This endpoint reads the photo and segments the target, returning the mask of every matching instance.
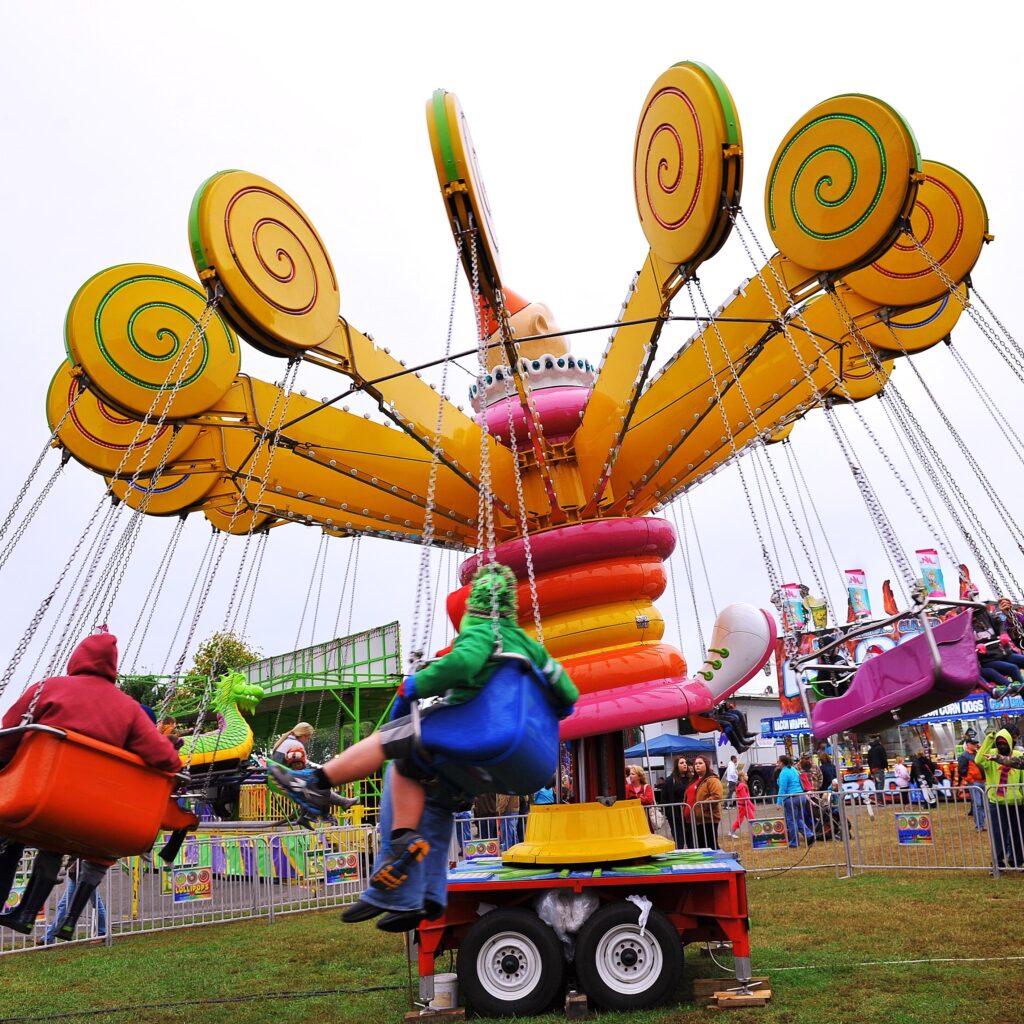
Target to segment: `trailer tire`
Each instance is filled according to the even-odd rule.
[[[642,933],[638,923],[640,909],[629,901],[617,901],[603,906],[586,923],[577,936],[575,959],[577,974],[583,991],[597,1004],[609,1010],[627,1011],[652,1007],[666,1001],[673,993],[680,979],[683,965],[683,951],[680,937],[666,916],[655,908],[651,910]]]
[[[549,1008],[562,991],[565,972],[565,961],[561,944],[554,931],[533,913],[523,909],[511,908],[494,910],[481,917],[470,929],[458,950],[457,969],[459,987],[466,1000],[476,1011],[485,1016],[526,1016],[538,1014]]]

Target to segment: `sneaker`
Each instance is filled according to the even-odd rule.
[[[341,914],[341,920],[346,923],[356,923],[368,920],[386,912],[385,908],[379,907],[360,899],[358,901],[347,908]]]
[[[423,860],[429,852],[431,846],[424,838],[415,832],[410,832],[404,839],[392,845],[390,850],[381,864],[371,876],[370,885],[375,888],[389,890],[397,889],[407,881],[412,867]]]
[[[730,834],[730,838],[735,840],[738,836],[738,833],[735,831],[731,831]]]
[[[268,769],[271,776],[285,795],[297,803],[304,812],[315,817],[328,817],[331,806],[340,806],[347,809],[357,803],[356,799],[340,797],[329,789],[316,784],[315,769],[310,768],[294,771],[277,764],[270,764]]]
[[[404,933],[416,929],[425,918],[425,914],[421,909],[411,911],[398,911],[389,913],[380,918],[376,926],[378,930],[395,933]]]
[[[726,698],[752,677],[768,660],[774,650],[777,632],[774,618],[763,610],[748,604],[737,603],[728,606],[719,613],[713,626],[708,651],[708,657],[697,676],[703,679],[716,703]]]
[[[806,843],[809,848],[814,845],[816,841],[816,837],[814,835],[810,835],[806,837]]]

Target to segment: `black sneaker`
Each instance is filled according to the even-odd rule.
[[[285,794],[294,801],[308,814],[318,817],[328,817],[331,806],[340,806],[347,809],[359,802],[352,798],[340,797],[329,789],[317,784],[315,769],[309,768],[296,771],[292,771],[278,764],[270,764],[268,768],[270,775]]]
[[[429,852],[431,845],[421,836],[413,831],[398,843],[393,844],[381,865],[371,876],[370,885],[378,889],[393,890],[398,888],[407,881],[412,867],[423,860]]]

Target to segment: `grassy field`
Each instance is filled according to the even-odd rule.
[[[750,879],[754,971],[770,976],[775,1001],[766,1009],[739,1011],[773,1024],[819,1024],[838,1020],[898,1024],[976,1020],[991,1024],[1019,1024],[1023,960],[987,960],[982,958],[1024,955],[1017,940],[1024,877],[994,879],[964,872],[872,874],[841,880],[826,872],[793,872]],[[335,911],[281,916],[273,926],[261,921],[176,931],[120,940],[111,947],[61,948],[0,958],[0,1021],[54,1019],[89,1011],[72,1019],[129,1024],[187,1021],[191,1024],[256,1024],[293,1019],[366,1024],[399,1020],[410,1006],[408,972],[401,938],[378,932],[372,925],[342,926]],[[691,1005],[692,978],[720,975],[712,962],[690,946],[676,1005],[643,1013],[602,1015],[606,1024],[688,1024],[721,1019],[720,1013]],[[548,1023],[565,1018],[561,1013],[533,1019]]]

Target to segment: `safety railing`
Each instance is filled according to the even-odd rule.
[[[313,830],[294,830],[253,834],[231,831],[202,831],[189,835],[172,864],[166,864],[155,854],[125,858],[111,867],[97,891],[97,899],[81,916],[73,942],[113,941],[121,936],[263,917],[271,922],[277,914],[342,906],[353,902],[364,888],[377,847],[377,831],[367,827],[329,826]],[[0,928],[0,954],[36,949],[58,940],[52,934],[61,920],[65,888],[59,885],[47,902],[32,935],[25,936]],[[33,852],[26,851],[9,905],[15,905],[33,866]]]

